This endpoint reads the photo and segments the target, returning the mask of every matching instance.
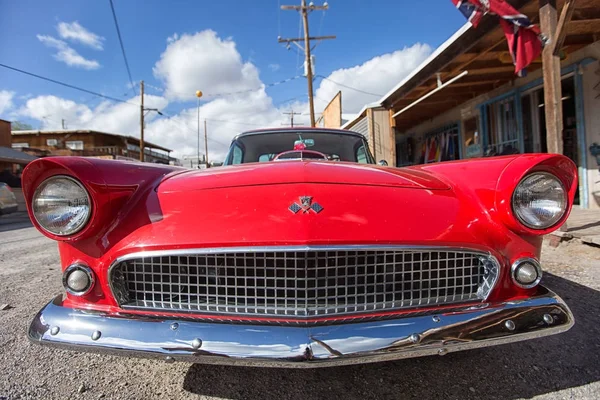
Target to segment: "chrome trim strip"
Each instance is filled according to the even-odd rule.
[[[502,272],[501,265],[496,257],[489,252],[465,247],[443,246],[402,245],[301,245],[299,246],[262,246],[240,247],[196,248],[187,249],[146,251],[131,253],[119,257],[110,264],[108,271],[108,281],[111,294],[119,306],[122,307],[113,284],[113,271],[121,262],[137,258],[171,256],[194,255],[206,255],[224,253],[249,253],[274,252],[330,251],[399,251],[404,250],[427,251],[456,252],[467,252],[485,257],[494,264],[497,270],[496,274],[488,292],[485,297],[475,300],[485,302],[496,285]],[[159,309],[159,310],[168,312],[170,310]]]
[[[574,326],[573,314],[560,297],[540,286],[537,295],[528,299],[490,304],[465,310],[423,315],[408,315],[390,320],[353,323],[343,325],[310,327],[292,326],[237,325],[165,318],[124,316],[63,307],[61,296],[57,297],[38,313],[31,324],[28,333],[29,339],[36,343],[78,350],[141,357],[204,363],[280,367],[311,367],[374,362],[439,354],[531,339],[564,332]]]
[[[298,246],[268,246],[234,247],[202,248],[196,248],[172,250],[166,250],[146,251],[127,254],[118,258],[111,264],[111,268],[117,263],[134,258],[149,257],[188,255],[197,255],[221,253],[269,252],[328,251],[349,251],[353,250],[368,251],[386,251],[405,250],[434,251],[448,251],[469,252],[492,258],[497,264],[497,260],[490,252],[464,247],[441,246],[403,245],[336,245],[332,246],[328,245],[302,245]]]

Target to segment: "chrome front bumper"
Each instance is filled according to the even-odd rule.
[[[29,338],[36,343],[92,352],[113,352],[120,355],[160,358],[171,361],[281,367],[310,367],[373,362],[439,354],[536,338],[563,332],[571,328],[574,323],[573,316],[566,304],[553,292],[541,287],[538,295],[525,300],[482,305],[436,314],[408,315],[400,318],[325,326],[295,326],[232,324],[161,318],[145,318],[131,315],[117,316],[63,307],[61,296],[57,297],[39,312],[30,325]]]

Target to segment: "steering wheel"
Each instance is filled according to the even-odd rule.
[[[285,160],[302,160],[309,159],[324,160],[328,160],[327,156],[323,153],[317,151],[307,150],[289,150],[291,151],[286,151],[278,154],[272,161]]]

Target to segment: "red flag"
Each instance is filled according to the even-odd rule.
[[[536,58],[541,54],[542,48],[542,43],[539,37],[540,31],[538,27],[530,22],[529,18],[525,15],[520,13],[504,0],[451,0],[455,5],[467,18],[472,23],[475,28],[484,14],[489,12],[499,16],[501,18],[500,23],[507,39],[509,50],[515,65],[515,71],[519,76],[523,76],[525,72],[525,68]]]

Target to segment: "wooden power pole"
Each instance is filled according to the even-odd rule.
[[[204,123],[204,132],[205,150],[206,168],[209,168],[208,151],[207,131],[207,122],[205,118]]]
[[[294,115],[301,115],[301,113],[294,112],[292,109],[291,112],[285,112],[282,114],[289,115],[290,115],[290,126],[293,127],[295,126],[294,121]],[[298,125],[303,125],[301,124],[295,124]],[[283,123],[282,125],[284,125]]]
[[[143,79],[140,83],[140,95],[141,97],[140,116],[140,158],[139,158],[141,162],[144,162],[144,153],[145,155],[144,148],[145,147],[144,140],[144,82]]]
[[[304,38],[278,38],[278,43],[287,43],[289,48],[290,43],[293,43],[305,52],[305,59],[306,73],[308,85],[308,92],[310,112],[311,128],[316,126],[315,118],[313,92],[313,74],[311,54],[312,49],[310,44],[311,40],[318,40],[335,39],[335,36],[330,36],[310,37],[309,33],[308,14],[310,11],[319,10],[328,10],[328,4],[324,2],[323,6],[316,6],[311,3],[310,5],[306,6],[306,0],[301,0],[301,6],[291,6],[285,5],[281,6],[281,10],[293,10],[300,11],[303,19],[304,31]],[[304,47],[297,43],[304,41]]]
[[[548,153],[563,154],[563,142],[562,133],[563,129],[562,100],[560,56],[555,55],[554,51],[556,42],[558,38],[557,31],[557,19],[556,0],[539,0],[539,4],[540,26],[542,34],[546,35],[548,41],[543,50],[542,55],[543,78],[544,92],[545,116]]]

